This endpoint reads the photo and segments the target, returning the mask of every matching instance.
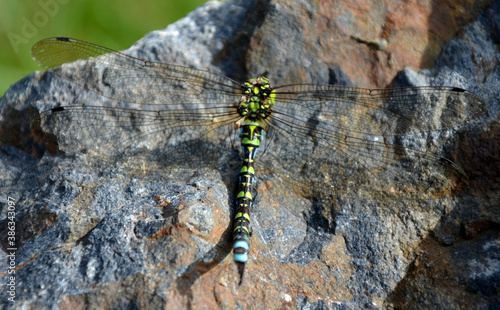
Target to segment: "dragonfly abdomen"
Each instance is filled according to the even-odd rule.
[[[254,165],[254,158],[262,140],[262,128],[258,122],[251,122],[247,121],[241,128],[241,144],[243,151],[243,161],[239,176],[239,184],[238,193],[236,201],[236,213],[234,221],[234,229],[233,233],[234,245],[233,249],[235,262],[240,263],[244,263],[248,260],[249,240],[249,227],[250,221],[249,210],[253,203],[252,188],[255,174]]]

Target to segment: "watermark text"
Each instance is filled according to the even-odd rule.
[[[29,39],[36,36],[40,28],[46,27],[51,18],[55,17],[58,13],[60,9],[60,4],[66,4],[71,0],[40,0],[37,2],[40,7],[39,11],[35,12],[31,18],[25,17],[27,16],[21,18],[22,25],[20,30],[18,33],[10,32],[7,35],[12,46],[15,52],[18,53],[20,49],[20,45],[29,43]]]
[[[15,212],[16,202],[14,198],[8,196],[7,203],[7,249],[6,247],[7,255],[7,281],[6,285],[8,297],[8,301],[15,303],[16,293],[16,253],[17,249],[16,242],[16,220]]]

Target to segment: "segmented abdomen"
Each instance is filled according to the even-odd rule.
[[[243,161],[239,176],[239,187],[236,202],[236,210],[234,222],[234,229],[233,233],[234,245],[233,249],[235,262],[244,263],[248,260],[249,240],[249,225],[250,221],[249,210],[253,202],[252,191],[252,187],[255,173],[254,166],[254,161],[255,155],[262,140],[262,127],[257,123],[248,121],[241,127],[241,143],[243,151]]]

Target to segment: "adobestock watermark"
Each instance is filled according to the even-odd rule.
[[[22,27],[18,32],[9,32],[7,35],[12,46],[15,52],[18,53],[21,45],[29,43],[29,39],[30,39],[36,36],[40,28],[46,27],[51,18],[55,17],[59,13],[61,5],[69,3],[72,0],[40,0],[36,2],[40,6],[40,10],[36,12],[29,18],[25,16],[21,18]]]
[[[16,199],[9,196],[7,199],[7,236],[3,236],[6,240],[7,261],[6,263],[7,269],[6,274],[7,274],[6,278],[7,282],[5,285],[9,301],[15,304],[16,298],[16,289],[17,285],[16,272],[16,254],[17,250],[16,239],[16,215],[15,211],[16,207]]]

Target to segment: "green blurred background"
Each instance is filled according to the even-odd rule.
[[[0,40],[2,51],[0,55],[0,97],[4,94],[10,85],[32,72],[41,69],[32,59],[30,55],[30,48],[35,42],[48,37],[61,36],[72,37],[96,43],[117,50],[122,50],[127,48],[150,31],[161,29],[181,18],[207,0],[152,0],[148,1],[130,0],[15,0],[5,0],[0,3]]]

